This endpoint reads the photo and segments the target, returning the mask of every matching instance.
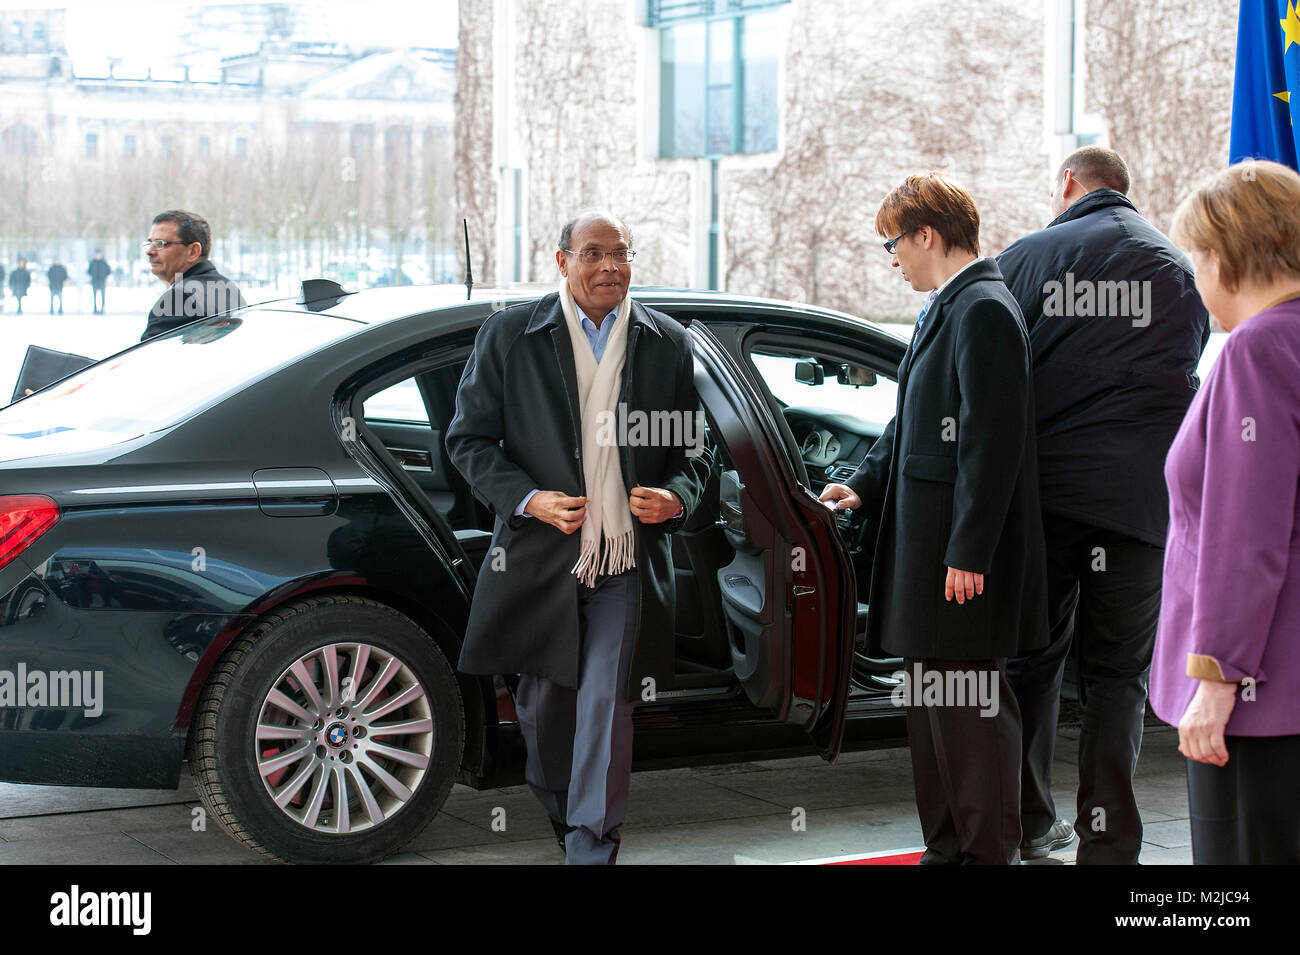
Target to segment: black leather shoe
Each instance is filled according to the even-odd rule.
[[[567,855],[566,846],[566,837],[569,832],[573,831],[576,827],[569,826],[553,818],[549,818],[559,846],[562,853]]]
[[[1027,860],[1047,857],[1051,852],[1068,847],[1075,839],[1075,833],[1072,826],[1064,820],[1057,819],[1045,834],[1035,839],[1023,841],[1020,848],[1021,860]]]

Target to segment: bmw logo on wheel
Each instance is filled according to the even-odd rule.
[[[346,742],[347,736],[347,729],[341,724],[335,724],[329,728],[327,735],[329,743],[334,746],[341,746]]]

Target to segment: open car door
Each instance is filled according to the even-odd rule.
[[[826,760],[836,759],[842,741],[850,684],[857,605],[852,560],[835,526],[834,514],[800,483],[765,404],[712,333],[697,321],[689,327],[695,346],[695,383],[726,461],[721,477],[721,525],[736,555],[730,564],[717,570],[734,671],[751,702],[808,731]]]

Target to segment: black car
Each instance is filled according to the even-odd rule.
[[[108,787],[176,787],[186,757],[208,811],[236,840],[290,862],[370,862],[398,850],[429,822],[457,780],[478,787],[519,781],[522,757],[508,673],[492,679],[457,674],[455,667],[479,564],[492,558],[492,518],[450,463],[442,439],[479,324],[521,294],[408,286],[348,294],[331,283],[308,282],[298,300],[267,303],[189,325],[123,351],[0,411],[0,779],[11,782]],[[902,737],[902,712],[891,699],[899,660],[870,660],[854,648],[866,611],[854,596],[869,569],[875,527],[816,502],[821,487],[852,472],[892,416],[903,340],[868,322],[823,309],[714,293],[641,288],[636,297],[686,324],[696,345],[696,379],[714,465],[705,501],[673,541],[677,600],[676,677],[636,709],[636,761],[640,768],[813,750],[832,760],[843,745],[879,745]]]

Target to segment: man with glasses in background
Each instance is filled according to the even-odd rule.
[[[238,286],[219,272],[209,258],[211,247],[211,231],[208,222],[201,215],[181,210],[167,210],[154,217],[149,236],[142,244],[153,274],[168,286],[149,312],[146,329],[141,337],[143,341],[203,318],[215,316],[246,305]]]
[[[669,541],[701,498],[709,457],[689,445],[687,425],[697,413],[691,341],[680,323],[630,298],[631,234],[620,219],[589,211],[562,227],[556,258],[561,279],[558,292],[496,312],[482,326],[461,380],[446,442],[450,458],[496,519],[490,555],[480,569],[459,666],[462,674],[520,674],[514,703],[527,750],[526,780],[549,815],[569,864],[613,864],[619,850],[630,785],[633,699],[674,675],[674,580]],[[619,441],[603,423],[625,410],[627,417],[667,415],[681,419],[680,440]]]

